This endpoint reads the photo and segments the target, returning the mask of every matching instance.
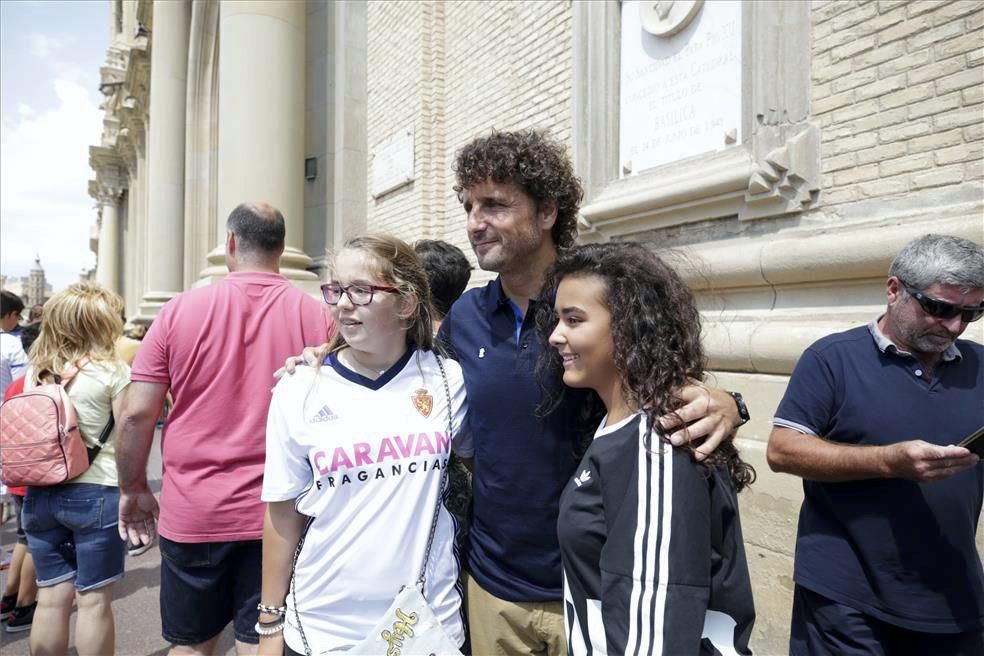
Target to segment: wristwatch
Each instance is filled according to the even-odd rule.
[[[739,417],[739,421],[736,425],[735,428],[741,427],[751,419],[748,409],[740,393],[732,391],[725,391],[732,396],[737,406]]]

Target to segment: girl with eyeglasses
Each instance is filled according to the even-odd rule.
[[[300,367],[293,376],[285,376],[274,389],[267,429],[267,453],[262,498],[268,503],[263,542],[263,570],[259,630],[261,654],[313,654],[353,648],[381,620],[399,590],[426,574],[422,592],[448,637],[459,646],[464,642],[458,563],[454,553],[454,519],[441,503],[452,439],[459,456],[471,455],[458,437],[466,410],[465,391],[459,366],[435,352],[427,277],[414,251],[400,239],[365,235],[349,241],[335,257],[331,281],[321,287],[338,329],[320,367]]]
[[[751,587],[742,538],[736,492],[754,480],[754,470],[740,459],[731,440],[699,462],[692,446],[672,447],[658,420],[683,406],[677,390],[704,376],[699,314],[685,284],[670,267],[640,244],[607,244],[576,247],[560,254],[547,276],[546,288],[556,291],[553,315],[538,317],[538,328],[554,349],[544,349],[540,373],[561,374],[565,385],[595,391],[588,403],[600,403],[600,423],[578,467],[561,496],[558,529],[564,576],[564,591],[569,653],[648,654],[747,654],[754,617]]]

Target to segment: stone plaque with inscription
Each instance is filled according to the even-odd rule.
[[[394,133],[378,144],[371,152],[371,194],[375,199],[414,180],[414,131],[411,126]]]
[[[622,3],[621,25],[619,142],[620,174],[624,177],[689,157],[719,150],[741,142],[742,64],[741,2],[728,0],[701,3],[694,0],[626,1]]]

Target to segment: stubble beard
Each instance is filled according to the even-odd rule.
[[[947,332],[934,332],[930,330],[916,330],[904,317],[900,317],[892,313],[889,318],[900,340],[904,341],[905,346],[918,353],[935,354],[944,352],[956,341],[956,337]]]
[[[944,341],[941,335],[935,335],[932,333],[925,332],[907,336],[907,341],[913,349],[923,353],[942,353],[948,349],[956,340],[952,336],[948,335]]]
[[[521,235],[517,235],[507,243],[500,239],[498,246],[498,253],[493,252],[487,253],[484,258],[476,255],[479,266],[482,270],[502,274],[524,269],[532,263],[535,253],[540,247],[542,240],[536,232]]]

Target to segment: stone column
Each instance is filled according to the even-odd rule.
[[[141,274],[142,265],[144,258],[141,222],[143,218],[141,210],[141,202],[142,180],[140,176],[140,167],[135,155],[133,166],[130,170],[127,203],[127,241],[125,249],[124,279],[123,283],[125,295],[126,312],[131,323],[138,317],[139,303],[142,297]]]
[[[120,229],[118,211],[119,198],[115,194],[106,193],[99,196],[100,212],[96,279],[99,284],[116,293],[121,293],[119,274],[120,270]]]
[[[326,183],[333,186],[331,201],[332,239],[328,244],[334,251],[342,246],[345,238],[365,231],[367,220],[368,179],[367,164],[369,160],[367,149],[367,45],[368,33],[367,3],[339,2],[328,6],[334,12],[335,28],[331,36],[334,62],[329,61],[328,66],[334,69],[332,84],[334,91],[334,122],[326,127],[334,142],[334,179]],[[446,171],[442,170],[434,179],[441,179]]]
[[[283,212],[286,223],[286,249],[281,259],[281,273],[306,287],[317,283],[317,276],[306,269],[311,266],[311,258],[302,250],[304,234],[304,193],[305,4],[295,0],[238,0],[223,2],[220,7],[219,26],[218,171],[216,247],[208,256],[209,265],[197,284],[205,284],[225,275],[225,222],[233,208],[244,201],[266,201]]]
[[[189,44],[185,156],[185,176],[184,281],[185,287],[190,287],[198,281],[200,272],[206,265],[208,253],[215,244],[216,218],[216,182],[217,162],[215,143],[217,128],[218,91],[215,83],[218,72],[218,20],[220,9],[219,0],[208,0],[204,2],[193,2]]]
[[[164,304],[183,290],[185,122],[185,108],[191,4],[186,0],[155,0],[153,7],[153,34],[150,76],[150,116],[147,152],[148,166],[153,182],[147,185],[147,231],[146,290],[142,297],[139,314],[142,318],[153,319]]]
[[[154,318],[142,316],[140,304],[146,290],[148,241],[147,236],[147,207],[148,169],[146,157],[146,140],[143,121],[133,123],[131,136],[133,147],[133,159],[128,188],[127,224],[129,235],[125,257],[126,265],[124,285],[127,315],[131,323],[148,323]]]

